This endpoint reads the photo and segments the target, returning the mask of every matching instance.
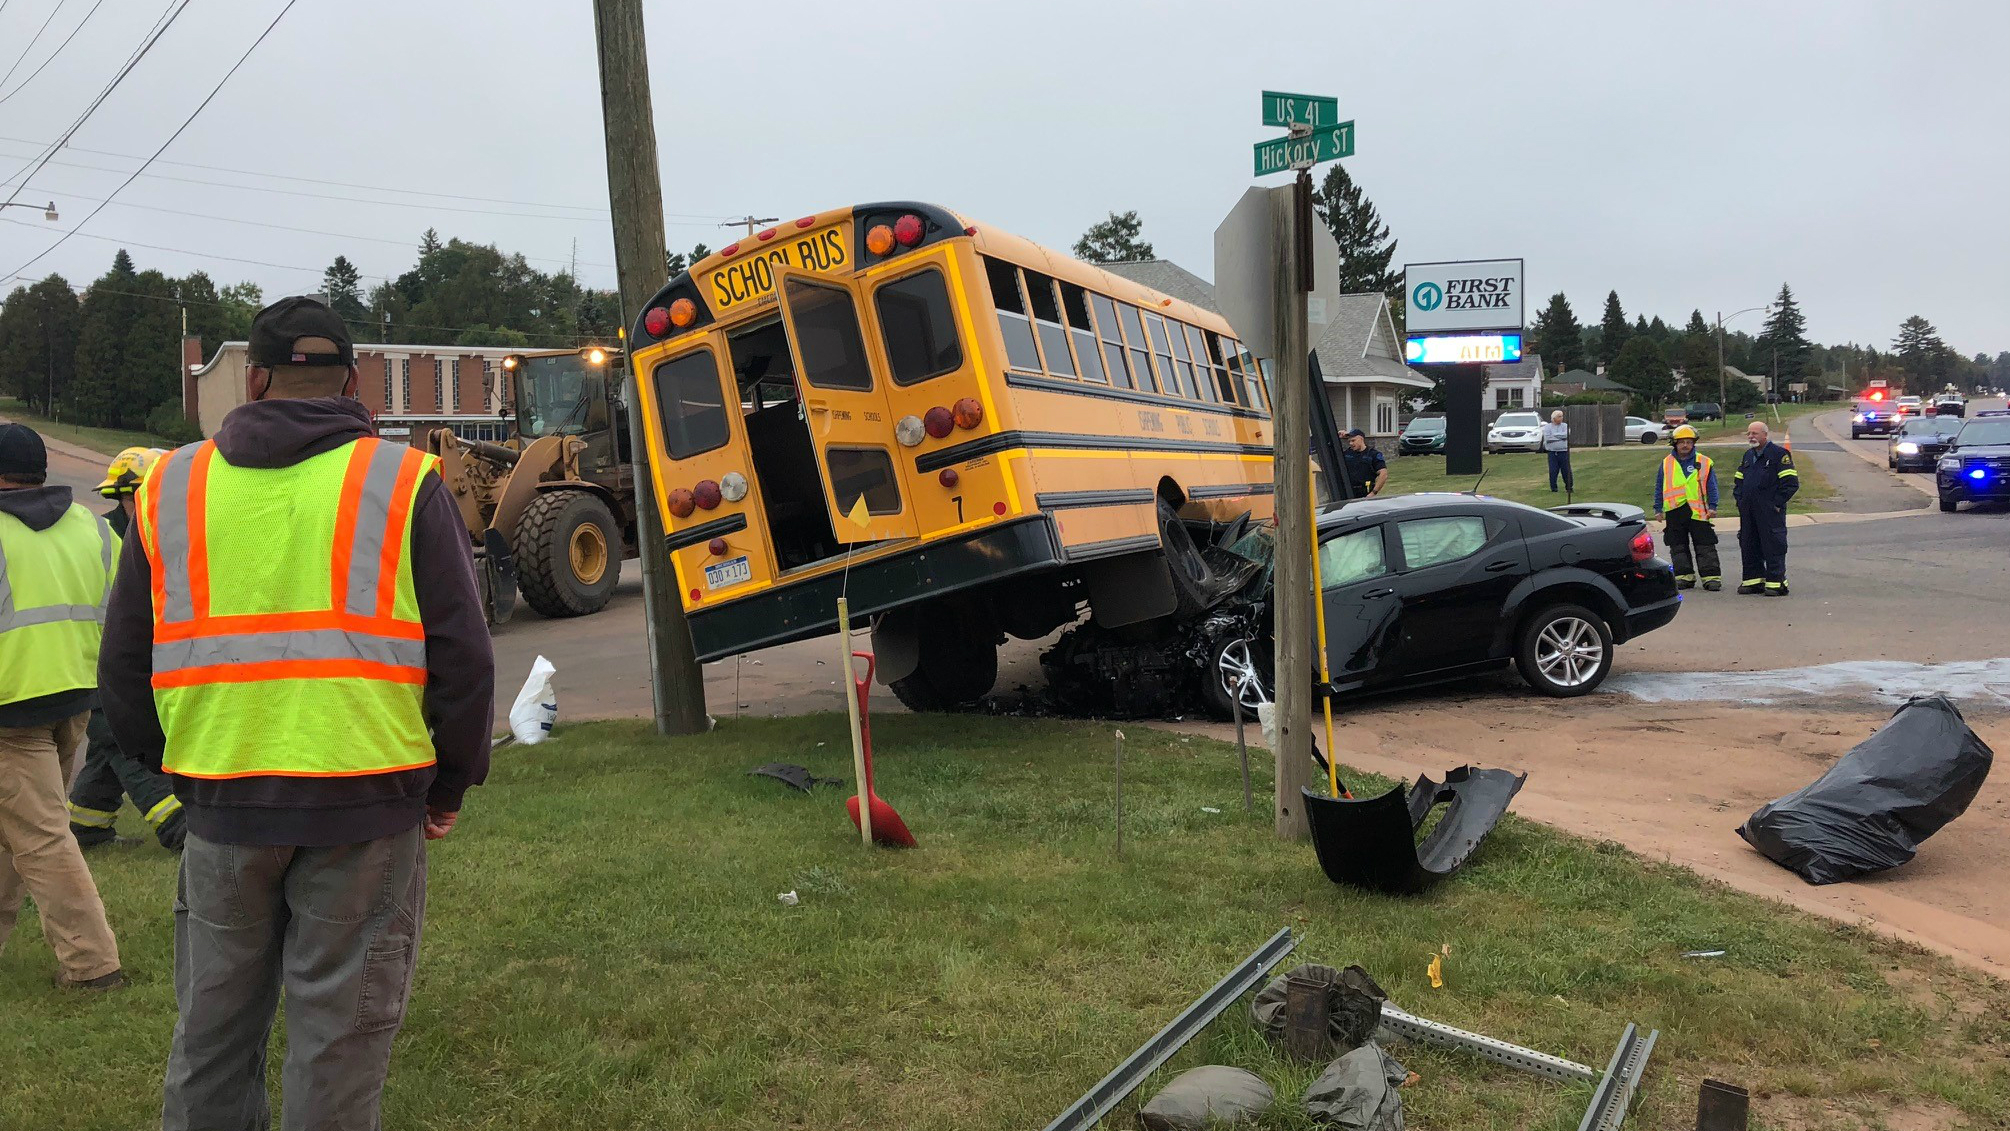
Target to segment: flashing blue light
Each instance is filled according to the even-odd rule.
[[[1977,468],[1972,470],[1968,473],[1970,478],[1976,480],[1981,480],[1986,478],[1987,473],[1985,469],[1981,468]]]

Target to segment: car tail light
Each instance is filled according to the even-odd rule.
[[[1631,540],[1630,549],[1632,559],[1637,562],[1645,562],[1653,557],[1655,547],[1652,533],[1643,529]]]
[[[692,492],[696,506],[701,509],[711,510],[717,508],[722,500],[720,485],[715,481],[707,479],[696,484]]]
[[[894,249],[895,241],[892,229],[884,224],[872,227],[867,233],[866,244],[869,254],[882,257],[891,253]]]
[[[956,427],[967,430],[976,428],[984,420],[984,413],[981,403],[974,398],[962,398],[953,405],[951,410],[952,420]]]
[[[914,214],[906,214],[899,217],[894,223],[892,233],[896,241],[903,247],[913,247],[919,244],[925,235],[925,227],[921,218]]]
[[[928,410],[924,416],[923,423],[926,433],[937,440],[948,436],[954,426],[954,418],[950,409],[938,406]]]
[[[677,488],[670,491],[668,495],[668,509],[673,516],[680,519],[689,517],[693,512],[695,505],[695,499],[693,494],[689,489]]]
[[[654,338],[663,338],[671,329],[671,313],[666,307],[652,307],[645,314],[643,321],[645,331]]]
[[[943,468],[939,474],[938,480],[941,486],[945,488],[954,488],[960,480],[960,476],[954,468]]]

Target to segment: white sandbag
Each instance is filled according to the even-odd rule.
[[[556,668],[540,654],[533,663],[529,675],[514,702],[509,715],[511,729],[517,741],[526,745],[540,743],[549,737],[556,720],[558,708],[555,688],[552,681]]]

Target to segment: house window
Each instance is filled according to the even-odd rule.
[[[460,412],[461,398],[461,380],[458,362],[454,363],[451,385],[452,397],[448,411],[455,413]]]
[[[384,411],[388,413],[396,411],[393,399],[393,381],[391,364],[386,359],[385,368],[384,401]]]
[[[1393,399],[1377,397],[1374,402],[1374,430],[1377,435],[1388,435],[1396,432],[1397,406]]]
[[[400,389],[401,395],[397,411],[401,413],[409,413],[411,404],[410,375],[410,361],[409,356],[398,360],[400,376]]]
[[[1521,386],[1514,386],[1497,391],[1500,399],[1496,407],[1509,408],[1523,408],[1525,391]]]

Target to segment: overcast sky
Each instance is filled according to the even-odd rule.
[[[1335,95],[1359,132],[1350,170],[1394,229],[1399,262],[1523,256],[1532,308],[1560,288],[1589,323],[1615,288],[1628,311],[1670,319],[1760,305],[1790,282],[1817,341],[1888,345],[1903,317],[1922,313],[1964,354],[2010,349],[2010,84],[2000,71],[2010,7],[1999,0],[1923,3],[1668,3],[1452,2],[1358,4],[1053,2],[650,4],[648,33],[670,243],[729,243],[719,219],[745,213],[786,218],[871,199],[924,198],[1062,250],[1109,210],[1137,209],[1159,254],[1211,276],[1212,230],[1249,183],[1262,88]],[[521,252],[548,271],[576,258],[585,283],[613,285],[591,11],[587,1],[301,0],[157,164],[78,233],[26,272],[88,283],[124,245],[142,268],[259,282],[269,297],[312,289],[338,252],[379,278],[407,270],[424,228]],[[0,279],[73,227],[178,127],[285,0],[195,2],[17,200],[57,203],[59,224],[26,207],[0,213]],[[72,122],[143,39],[166,0],[7,0],[0,14],[0,75],[55,13],[0,95],[0,175],[16,170]],[[68,46],[23,87],[96,1],[100,5]]]

